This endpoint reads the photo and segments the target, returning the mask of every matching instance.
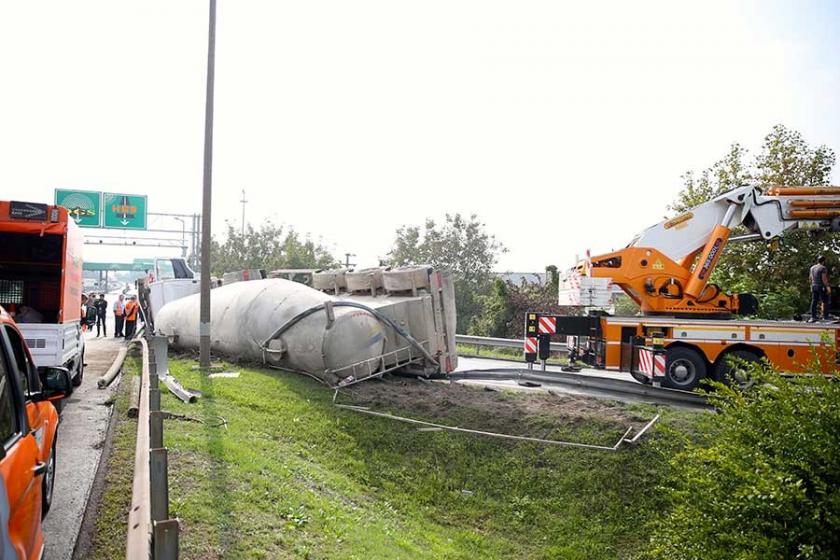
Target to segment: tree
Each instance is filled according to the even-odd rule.
[[[810,294],[805,273],[819,254],[826,254],[829,266],[836,270],[840,248],[840,236],[824,232],[792,231],[777,244],[767,245],[761,242],[729,244],[718,264],[711,280],[730,292],[753,292],[760,300],[759,316],[767,318],[789,318],[806,308]],[[799,132],[788,129],[782,125],[776,125],[765,138],[760,152],[750,163],[747,151],[737,143],[732,145],[728,153],[711,167],[696,174],[690,171],[683,175],[684,187],[669,208],[676,215],[708,200],[734,187],[749,184],[764,188],[773,185],[798,186],[822,186],[827,184],[835,161],[835,152],[824,146],[810,147]]]
[[[214,238],[211,244],[211,253],[213,274],[219,276],[225,272],[246,269],[262,269],[271,270],[281,268],[329,268],[337,266],[335,259],[325,247],[308,239],[301,239],[299,234],[290,228],[286,234],[283,227],[266,220],[258,230],[249,225],[244,234],[229,224],[225,241],[220,242]]]
[[[427,218],[423,231],[419,226],[404,226],[398,229],[392,249],[388,254],[388,263],[393,266],[427,264],[439,269],[449,270],[453,274],[458,318],[457,332],[465,333],[472,320],[482,310],[480,296],[489,294],[493,275],[493,269],[500,253],[505,251],[503,246],[494,236],[487,233],[485,226],[475,215],[465,218],[459,214],[446,214],[444,223],[440,225]]]
[[[679,193],[675,202],[668,207],[676,216],[726,191],[752,182],[752,175],[744,160],[748,153],[739,143],[733,143],[725,156],[711,167],[700,172],[697,177],[692,171],[686,172],[682,177],[684,185],[683,190]]]
[[[509,337],[509,332],[513,312],[509,304],[508,284],[500,278],[495,278],[492,283],[492,288],[488,294],[478,296],[478,302],[481,308],[481,312],[473,317],[468,331],[471,335],[504,338]]]

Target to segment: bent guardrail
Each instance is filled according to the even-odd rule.
[[[158,364],[164,366],[167,362],[167,342],[165,337],[150,336],[152,352],[146,338],[138,338],[142,351],[142,367],[139,404],[137,414],[138,419],[131,507],[129,512],[126,551],[126,560],[173,560],[178,558],[178,544],[179,526],[178,519],[169,519],[168,478],[168,459],[167,450],[163,445],[163,414],[160,409],[160,398]]]

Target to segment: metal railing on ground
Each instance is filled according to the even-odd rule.
[[[521,339],[511,339],[475,336],[455,334],[456,343],[475,346],[478,354],[481,347],[515,348],[523,351],[524,341]],[[568,349],[565,343],[556,342],[552,342],[550,346],[552,353],[568,354]]]
[[[163,414],[160,409],[159,371],[167,371],[167,337],[152,336],[138,339],[142,349],[142,369],[138,410],[137,436],[131,506],[129,513],[126,549],[126,560],[172,560],[178,558],[179,520],[169,518],[168,475],[168,461],[167,450],[163,445]]]

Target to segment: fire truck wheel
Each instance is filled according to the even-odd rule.
[[[76,369],[77,370],[71,381],[73,387],[77,387],[81,385],[83,380],[84,368],[84,350],[83,350]]]
[[[706,374],[706,364],[702,357],[695,351],[689,348],[681,347],[669,348],[667,354],[666,373],[663,385],[672,388],[690,391],[694,389]]]
[[[756,354],[747,350],[733,350],[720,356],[715,366],[715,379],[722,382],[738,386],[745,389],[750,387],[754,382],[746,370],[745,365],[757,362],[762,358]],[[735,363],[731,363],[733,359]]]

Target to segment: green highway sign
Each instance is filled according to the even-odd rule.
[[[102,214],[101,209],[101,192],[65,189],[55,189],[55,204],[66,208],[77,224],[82,227],[100,227]]]
[[[147,197],[144,195],[132,195],[126,194],[104,193],[103,196],[104,216],[103,227],[107,228],[128,229],[136,229],[145,230],[147,226]]]

